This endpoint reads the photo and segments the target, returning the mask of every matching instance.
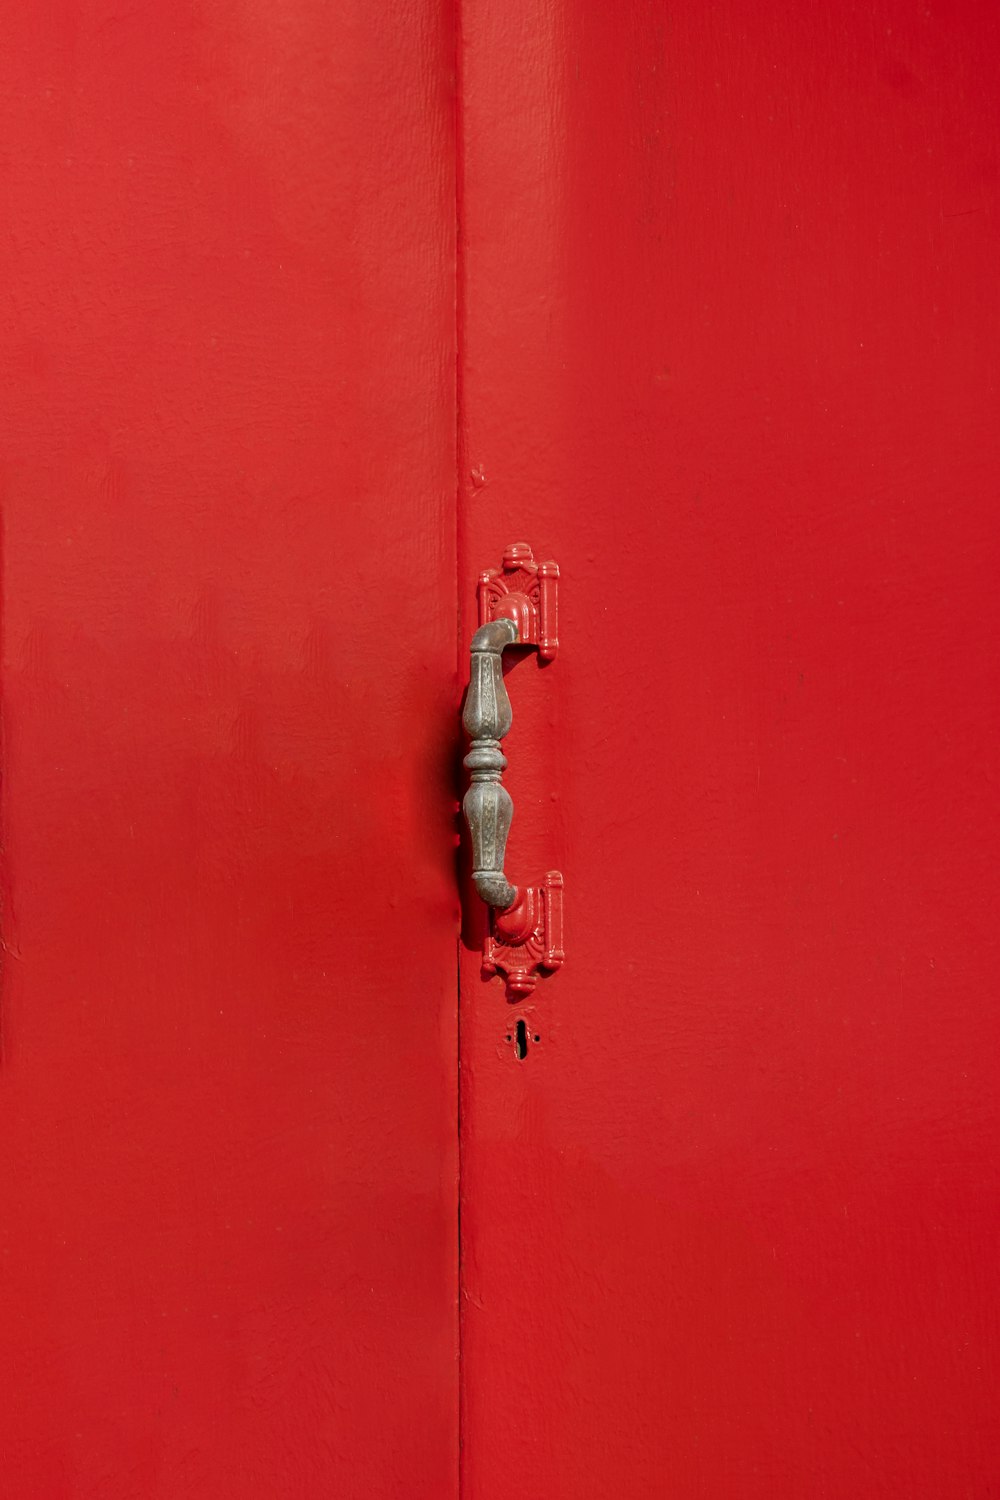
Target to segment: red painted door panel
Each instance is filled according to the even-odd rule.
[[[998,17],[976,1],[833,7],[463,0],[456,141],[449,8],[190,1],[164,8],[59,0],[7,9],[2,69],[3,913],[0,1109],[3,1487],[19,1497],[390,1497],[443,1500],[458,1493],[455,901],[449,801],[456,732],[455,607],[468,647],[477,574],[521,538],[561,564],[559,657],[510,665],[511,874],[565,873],[567,966],[515,1011],[478,973],[483,914],[468,900],[461,956],[463,1500],[909,1496],[961,1500],[995,1493],[997,1130],[996,626]],[[455,160],[459,161],[458,497],[455,501]]]
[[[462,23],[460,579],[468,642],[477,572],[522,537],[561,566],[559,660],[540,671],[530,658],[510,667],[511,875],[564,870],[566,967],[524,1004],[533,1041],[519,1062],[499,979],[481,983],[470,906],[462,990],[464,1497],[479,1500],[984,1498],[997,1493],[997,820],[998,140],[1000,12],[981,3],[776,4],[467,0]]]
[[[221,0],[128,7],[102,0],[4,6],[2,296],[4,835],[3,1063],[0,1098],[3,1493],[13,1499],[454,1496],[457,1482],[454,890],[446,784],[455,700],[453,41],[436,5],[261,4]]]

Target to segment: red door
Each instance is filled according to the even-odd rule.
[[[565,966],[525,1001],[524,1060],[498,979],[482,984],[472,918],[463,963],[463,1500],[876,1500],[978,1500],[997,1494],[997,780],[998,182],[1000,10],[977,1],[832,5],[643,0],[618,5],[469,1],[463,7],[461,571],[469,640],[476,573],[522,536],[559,565],[559,656],[541,671],[530,657],[511,666],[507,783],[515,808],[507,864],[514,881],[558,867],[565,877]]]
[[[3,141],[4,894],[3,1064],[0,1082],[1,1488],[9,1500],[450,1497],[457,1488],[455,892],[445,771],[455,730],[453,42],[438,5],[378,6],[57,0],[4,6]]]
[[[370,5],[189,0],[167,7],[58,0],[7,9],[2,69],[3,943],[0,1097],[3,1488],[15,1498],[481,1500],[984,1499],[996,1492],[996,734],[997,12],[975,0],[826,7],[649,0]],[[565,965],[513,1005],[480,968],[486,910],[455,863],[456,631],[466,672],[478,574],[523,539],[559,565],[559,653],[542,670],[527,652],[508,667],[512,878],[565,877]]]

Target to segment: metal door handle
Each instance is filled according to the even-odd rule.
[[[507,836],[513,816],[513,802],[502,782],[502,774],[508,763],[499,743],[511,728],[512,711],[502,672],[502,651],[519,640],[518,626],[511,619],[500,618],[481,626],[472,637],[470,683],[462,722],[473,744],[463,763],[471,774],[471,784],[463,800],[463,811],[469,828],[473,855],[472,879],[480,896],[489,906],[506,910],[518,899],[519,891],[507,879],[503,869]]]
[[[554,562],[536,564],[526,543],[517,543],[506,549],[501,569],[481,574],[479,592],[480,624],[471,641],[470,683],[462,721],[472,743],[464,762],[472,777],[462,804],[471,839],[473,862],[472,878],[480,897],[491,909],[490,929],[483,948],[483,971],[486,976],[502,971],[506,976],[508,1000],[517,1001],[532,993],[538,969],[555,969],[562,964],[562,874],[552,870],[530,885],[514,886],[504,872],[506,843],[513,815],[513,802],[501,780],[507,761],[500,744],[511,728],[512,709],[503,678],[502,652],[514,644],[536,646],[543,661],[556,656],[556,587],[559,571]]]

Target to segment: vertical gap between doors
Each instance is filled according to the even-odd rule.
[[[454,230],[455,364],[454,398],[455,418],[455,514],[454,518],[456,643],[456,678],[461,692],[463,648],[461,512],[463,487],[464,351],[463,218],[464,172],[462,86],[462,0],[453,0],[452,9],[454,115],[453,129],[455,212]],[[463,1489],[463,1469],[462,1456],[465,1438],[464,1326],[462,1291],[463,1279],[462,1202],[464,1179],[462,1130],[461,935],[456,936],[456,1079],[455,1096],[458,1176],[456,1205],[457,1265],[456,1307],[457,1325],[457,1413],[456,1492],[460,1500]]]

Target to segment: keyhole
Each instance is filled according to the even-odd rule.
[[[516,1024],[515,1035],[515,1043],[516,1055],[519,1060],[523,1060],[526,1057],[528,1048],[528,1037],[526,1024],[523,1019],[519,1019]]]

